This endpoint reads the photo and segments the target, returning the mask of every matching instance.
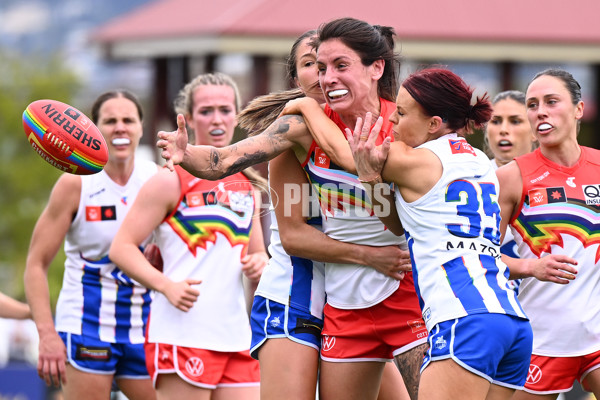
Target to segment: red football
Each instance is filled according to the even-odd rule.
[[[23,114],[23,124],[25,133],[32,148],[46,161],[53,166],[65,172],[81,175],[93,174],[102,170],[108,160],[108,148],[104,137],[92,121],[83,113],[70,105],[54,100],[37,100],[28,105]]]

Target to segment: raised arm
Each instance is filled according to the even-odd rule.
[[[396,279],[402,279],[404,271],[410,270],[410,261],[408,253],[395,246],[375,247],[342,242],[333,239],[314,227],[306,223],[307,216],[309,184],[305,174],[293,153],[287,151],[271,161],[269,171],[271,191],[282,244],[286,252],[290,255],[324,262],[347,263],[354,263],[373,267],[382,273]]]
[[[319,146],[330,158],[336,164],[340,166],[349,172],[356,173],[355,163],[347,141],[343,133],[339,128],[325,113],[317,101],[309,97],[303,97],[288,102],[281,114],[301,114],[312,135]]]
[[[306,152],[310,147],[312,139],[303,118],[297,115],[288,115],[280,117],[263,132],[226,147],[218,148],[211,146],[193,145],[187,144],[187,133],[185,119],[181,114],[177,116],[178,130],[171,132],[159,132],[157,146],[162,149],[161,156],[167,161],[167,165],[171,170],[174,164],[179,164],[190,173],[200,178],[216,180],[243,170],[248,167],[271,159],[286,150],[294,147],[302,149]]]
[[[66,347],[56,331],[51,308],[47,275],[50,265],[60,248],[78,208],[81,190],[81,178],[75,175],[65,174],[59,178],[52,191],[47,205],[40,216],[34,228],[27,257],[26,266],[24,276],[25,292],[39,336],[39,355],[37,368],[39,376],[49,385],[60,386],[61,383],[66,383],[65,366],[67,360]]]
[[[168,171],[160,171],[143,185],[113,240],[109,253],[110,259],[123,271],[146,287],[163,293],[172,304],[182,311],[188,311],[193,305],[200,292],[191,286],[201,283],[201,281],[189,279],[179,282],[175,282],[151,265],[139,248],[144,241],[163,220],[172,209],[176,206],[180,190],[178,177]]]

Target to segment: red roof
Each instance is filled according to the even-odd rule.
[[[600,24],[598,20],[600,4],[597,0],[580,0],[570,3],[563,0],[427,0],[421,1],[379,0],[367,5],[363,1],[300,0],[160,0],[141,7],[100,27],[94,34],[94,39],[103,42],[185,36],[265,36],[270,37],[295,36],[322,23],[339,17],[350,16],[375,24],[394,26],[400,41],[404,39],[419,40],[484,41],[554,43],[600,44]]]

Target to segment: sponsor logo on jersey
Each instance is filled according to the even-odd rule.
[[[529,183],[533,184],[540,181],[544,179],[551,174],[549,172],[548,170],[541,175],[529,181],[531,182]]]
[[[566,184],[570,187],[575,188],[577,186],[574,182],[575,177],[569,177],[568,179],[567,177]]]
[[[115,220],[117,219],[116,214],[116,206],[86,206],[86,221],[94,222],[95,221],[100,221]]]
[[[533,207],[553,203],[566,202],[567,200],[564,187],[552,187],[548,188],[541,188],[529,190],[528,194],[530,207]]]
[[[330,351],[335,345],[336,340],[334,336],[331,336],[323,335],[322,340],[322,350],[325,351]]]
[[[330,159],[324,151],[322,151],[319,147],[315,147],[315,165],[322,168],[329,168],[330,164]]]
[[[412,332],[414,333],[419,331],[426,330],[426,327],[423,320],[421,319],[415,319],[417,320],[413,320],[407,321],[407,325],[410,327]]]
[[[76,350],[75,359],[79,360],[92,361],[109,361],[111,357],[112,353],[110,347],[93,347],[89,346],[77,345]]]
[[[295,332],[298,333],[304,333],[311,334],[320,339],[322,328],[318,325],[312,322],[308,319],[298,318],[296,323]]]
[[[473,148],[466,140],[462,139],[454,140],[450,139],[449,142],[451,149],[452,154],[467,154],[476,155],[476,154]]]
[[[586,204],[589,205],[600,205],[600,184],[595,184],[591,185],[582,185],[582,188],[585,199]]]
[[[196,377],[202,375],[204,371],[204,366],[203,362],[200,358],[196,357],[192,357],[186,361],[185,364],[185,368],[187,372],[191,375]]]
[[[526,383],[530,384],[534,384],[537,383],[541,380],[543,373],[542,375],[542,370],[538,366],[534,364],[530,364],[528,371]]]

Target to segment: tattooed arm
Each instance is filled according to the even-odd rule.
[[[171,132],[159,132],[157,146],[163,150],[161,155],[167,162],[167,167],[172,170],[174,164],[180,164],[185,170],[198,177],[206,179],[216,180],[243,170],[248,167],[271,159],[288,149],[293,149],[299,159],[308,152],[312,141],[312,137],[302,117],[295,115],[287,115],[278,119],[261,134],[247,138],[234,144],[221,148],[199,145],[194,146],[187,143],[187,133],[185,120],[183,115],[178,115],[177,120],[178,130]]]

